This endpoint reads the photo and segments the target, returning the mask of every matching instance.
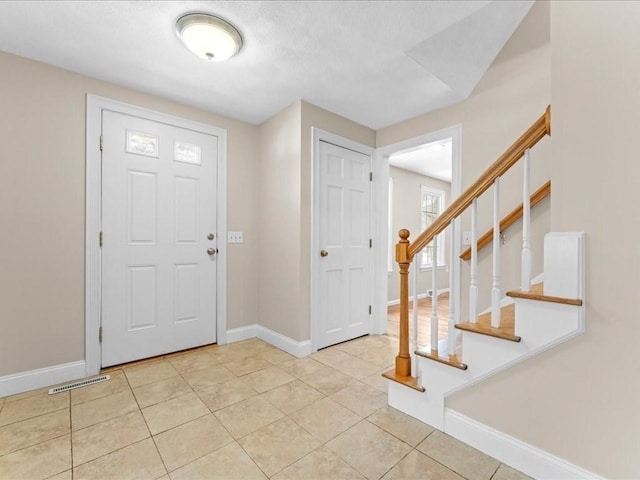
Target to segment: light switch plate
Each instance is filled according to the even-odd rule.
[[[233,232],[229,231],[228,234],[228,243],[243,243],[243,232],[236,232],[238,231]]]
[[[470,246],[471,244],[471,232],[463,232],[463,245],[466,246]]]

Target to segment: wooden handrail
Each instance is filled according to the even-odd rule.
[[[500,231],[502,232],[520,218],[523,216],[523,204],[521,204],[513,210],[500,221]],[[551,193],[551,182],[548,181],[530,196],[530,206],[532,207],[536,205]],[[493,228],[492,228],[479,238],[477,242],[477,250],[479,251],[487,245],[491,243],[493,236]],[[469,247],[458,257],[466,261],[470,260],[471,256],[471,248]]]
[[[409,267],[415,255],[437,235],[470,206],[472,202],[493,185],[494,181],[508,171],[524,154],[526,150],[532,147],[545,136],[551,133],[550,119],[551,109],[548,105],[543,115],[504,152],[467,190],[449,205],[428,228],[419,235],[414,242],[409,242],[410,231],[403,229],[399,232],[400,240],[396,245],[396,260],[399,265],[400,286],[399,352],[396,357],[395,369],[384,374],[385,377],[415,388],[417,384],[416,379],[411,376],[411,358],[409,352],[408,311],[408,298],[409,294],[408,281]]]
[[[495,180],[503,175],[524,155],[525,150],[532,147],[545,136],[550,134],[550,105],[542,116],[503,153],[466,191],[450,204],[438,218],[409,245],[407,253],[410,260],[430,242],[434,236],[441,232],[456,218],[470,206],[474,198],[478,197],[492,186]]]

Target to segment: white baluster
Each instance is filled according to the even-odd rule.
[[[437,247],[438,237],[437,235],[433,237],[432,245],[433,243],[432,254],[432,301],[431,324],[431,348],[432,352],[438,350],[438,329],[437,296]]]
[[[526,149],[524,155],[524,168],[523,191],[523,239],[521,264],[521,290],[527,292],[530,290],[531,284],[532,257],[530,237],[530,226],[531,222],[530,217],[530,149]]]
[[[450,281],[449,292],[449,312],[447,345],[448,355],[455,355],[456,341],[456,331],[455,327],[456,321],[456,309],[455,309],[457,290],[455,287],[455,283]],[[453,220],[450,225],[451,226],[450,257],[450,268],[453,272],[453,267],[456,260],[456,252],[454,248],[455,243],[454,240],[457,234],[457,230],[455,222]]]
[[[469,305],[470,307],[470,323],[477,323],[478,313],[478,275],[477,271],[478,267],[477,258],[477,198],[474,197],[471,208],[471,254],[470,277]]]
[[[493,212],[493,276],[491,301],[491,326],[495,328],[500,327],[501,317],[501,312],[500,305],[501,301],[500,278],[500,234],[499,201],[499,178],[496,178],[494,185]]]
[[[412,289],[413,293],[412,312],[412,325],[413,343],[414,347],[411,351],[412,360],[413,359],[415,363],[418,360],[415,357],[414,352],[419,348],[418,341],[418,269],[417,261],[415,266],[412,270]]]

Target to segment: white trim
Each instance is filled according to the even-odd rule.
[[[275,347],[299,358],[306,356],[312,353],[311,344],[310,340],[300,342],[292,339],[270,329],[257,324],[247,326],[238,328],[227,331],[227,338],[230,343],[241,341],[253,338],[258,338],[270,344]]]
[[[299,358],[306,356],[312,353],[311,340],[301,341],[296,341],[263,326],[257,325],[257,337],[266,342],[286,352]]]
[[[387,302],[387,306],[392,306],[399,305],[400,301],[400,299],[394,299],[396,300],[391,300]],[[449,293],[451,289],[447,288],[443,288],[445,289],[438,289],[437,294],[439,296],[445,293]],[[422,293],[417,295],[418,299],[423,299],[428,297],[427,293]],[[411,294],[409,297],[409,301],[412,302],[414,297]]]
[[[98,96],[88,94],[86,116],[86,150],[85,233],[85,360],[86,370],[81,377],[99,374],[101,366],[101,356],[98,335],[100,324],[101,283],[100,264],[101,253],[98,241],[101,224],[101,181],[99,140],[101,131],[103,109],[144,118],[216,136],[218,141],[217,204],[217,231],[219,255],[217,255],[217,272],[216,343],[221,344],[226,343],[227,304],[226,279],[227,262],[226,249],[227,227],[226,223],[227,197],[227,133],[225,129],[170,115]]]
[[[226,335],[227,343],[229,344],[258,337],[257,330],[258,326],[259,325],[255,324],[250,325],[233,329],[227,330]]]
[[[437,236],[437,257],[432,264],[427,264],[423,263],[424,255],[424,248],[419,252],[417,253],[419,266],[420,270],[432,269],[435,262],[437,268],[446,267],[445,250],[446,230]],[[429,226],[424,224],[425,218],[425,212],[422,211],[422,206],[425,194],[438,197],[439,201],[439,209],[438,216],[445,210],[446,196],[445,191],[443,190],[420,184],[420,195],[421,199],[420,208],[420,217],[421,227],[423,231]]]
[[[445,411],[445,432],[463,442],[536,479],[558,479],[571,480],[575,479],[602,480],[604,478],[595,474],[540,449],[476,421],[448,408]]]
[[[10,375],[0,377],[0,398],[7,396],[25,392],[32,390],[50,386],[65,382],[76,380],[85,377],[85,361],[72,362]]]
[[[393,273],[394,260],[393,243],[393,233],[392,229],[393,223],[393,206],[394,184],[394,178],[390,176],[388,178],[388,196],[387,209],[388,207],[387,216],[388,220],[387,225],[388,225],[387,240],[388,243],[386,251],[388,256],[387,261],[387,270],[389,274]]]
[[[376,268],[387,269],[386,256],[388,249],[387,213],[389,166],[389,156],[396,152],[439,140],[448,137],[452,137],[452,174],[450,203],[458,197],[462,191],[462,125],[458,124],[443,129],[378,148],[375,155],[374,166],[374,178],[373,193],[373,201],[375,216],[373,222],[376,226],[376,232],[379,242],[385,242],[379,245],[379,251],[384,252],[380,260],[377,255]],[[384,312],[384,315],[378,315],[377,333],[384,334],[387,330],[387,319],[385,305],[385,301],[388,297],[388,275],[379,275],[376,270],[377,282],[375,286],[374,295],[375,302],[374,312]],[[449,286],[455,292],[460,290],[459,282],[461,266],[461,260],[456,256],[457,260],[450,267],[450,279]],[[452,241],[451,247],[453,252],[460,252],[461,239],[459,233]],[[460,295],[453,295],[456,317],[459,317],[460,307]],[[456,232],[461,232],[459,217],[454,221],[456,225]]]
[[[317,351],[318,340],[320,336],[319,326],[320,299],[318,293],[319,277],[320,273],[318,259],[318,255],[313,253],[320,251],[319,238],[319,216],[318,212],[319,204],[319,145],[321,140],[334,145],[361,153],[370,157],[372,171],[374,171],[375,149],[349,139],[315,127],[311,127],[312,143],[312,195],[311,218],[312,231],[311,238],[311,276],[310,287],[311,307],[310,330],[310,351]],[[373,305],[376,298],[374,294],[374,286],[378,283],[383,271],[386,279],[387,271],[387,263],[385,258],[382,268],[377,262],[378,253],[382,250],[386,257],[386,249],[381,248],[387,242],[378,238],[375,221],[378,216],[373,193],[379,181],[376,177],[375,171],[371,188],[370,217],[370,229],[373,246],[370,252],[370,279],[369,298]],[[386,308],[374,308],[369,324],[369,334],[380,333],[375,329],[377,316],[386,318]],[[386,208],[383,208],[384,214],[384,225],[387,223]],[[384,188],[388,189],[388,171]]]

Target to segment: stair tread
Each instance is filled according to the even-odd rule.
[[[430,350],[425,351],[417,350],[415,354],[424,358],[426,358],[463,370],[465,370],[469,367],[461,361],[461,357],[458,355],[450,355],[441,352]]]
[[[425,389],[419,383],[418,378],[410,376],[403,376],[396,374],[395,369],[389,371],[382,374],[383,377],[409,387],[420,392],[425,392]]]
[[[491,327],[491,314],[490,312],[479,315],[476,323],[467,322],[457,324],[455,328],[462,330],[490,336],[516,342],[521,340],[520,336],[515,335],[515,304],[510,304],[505,306],[501,307],[501,326],[497,328]]]
[[[581,299],[575,299],[545,295],[543,283],[539,283],[531,286],[530,292],[524,292],[520,290],[515,290],[507,292],[506,295],[513,298],[521,298],[533,300],[579,306],[583,305]]]

